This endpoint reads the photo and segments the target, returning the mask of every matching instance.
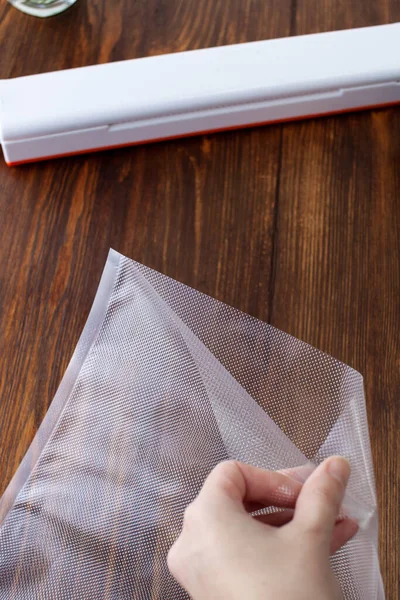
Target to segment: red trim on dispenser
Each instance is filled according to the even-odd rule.
[[[335,115],[345,114],[367,110],[371,110],[388,108],[400,105],[400,101],[382,104],[356,107],[323,113],[312,114],[269,121],[253,123],[201,131],[165,137],[143,140],[136,142],[91,148],[77,151],[28,159],[14,162],[5,162],[9,166],[15,166],[53,159],[86,154],[133,146],[155,143],[177,139],[199,136],[228,131],[253,128],[263,126],[318,118]]]

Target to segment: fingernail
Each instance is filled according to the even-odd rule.
[[[286,477],[286,481],[280,486],[279,487],[280,491],[285,489],[289,492],[293,492],[293,491],[297,493],[299,492],[299,487],[301,490],[301,486],[299,486],[299,483],[294,479],[289,478],[291,477]]]
[[[328,461],[327,466],[327,470],[331,476],[341,483],[345,487],[347,484],[350,474],[351,467],[349,461],[343,457],[333,457]]]
[[[316,466],[311,463],[303,465],[290,469],[285,470],[285,475],[296,481],[304,484],[305,482],[313,472]]]

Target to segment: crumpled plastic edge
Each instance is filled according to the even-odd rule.
[[[72,357],[52,402],[30,446],[0,500],[0,528],[12,507],[18,495],[23,488],[38,461],[43,450],[55,430],[78,378],[80,371],[91,348],[95,342],[104,320],[116,279],[117,279],[121,260],[121,255],[114,250],[110,249],[106,263],[91,310]]]

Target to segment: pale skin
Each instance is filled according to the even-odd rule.
[[[299,482],[296,471],[277,472],[267,471],[233,461],[222,462],[211,472],[197,498],[186,510],[181,534],[169,552],[168,565],[172,574],[194,600],[329,600],[343,600],[340,587],[331,569],[329,557],[357,533],[358,525],[350,519],[337,520],[350,473],[350,464],[342,457],[331,457],[318,466],[304,483]],[[270,505],[282,507],[283,512],[255,517],[248,512]]]

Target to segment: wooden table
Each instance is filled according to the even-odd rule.
[[[400,279],[400,109],[383,110],[180,140],[12,168],[0,163],[0,486],[2,492],[22,458],[48,408],[89,313],[109,247],[267,321],[350,364],[364,374],[371,437],[381,514],[380,552],[388,600],[399,598],[399,552],[400,360],[399,315]],[[340,2],[331,0],[81,0],[68,13],[43,21],[19,13],[4,1],[0,5],[1,78],[190,49],[291,35],[400,21],[399,0]]]

